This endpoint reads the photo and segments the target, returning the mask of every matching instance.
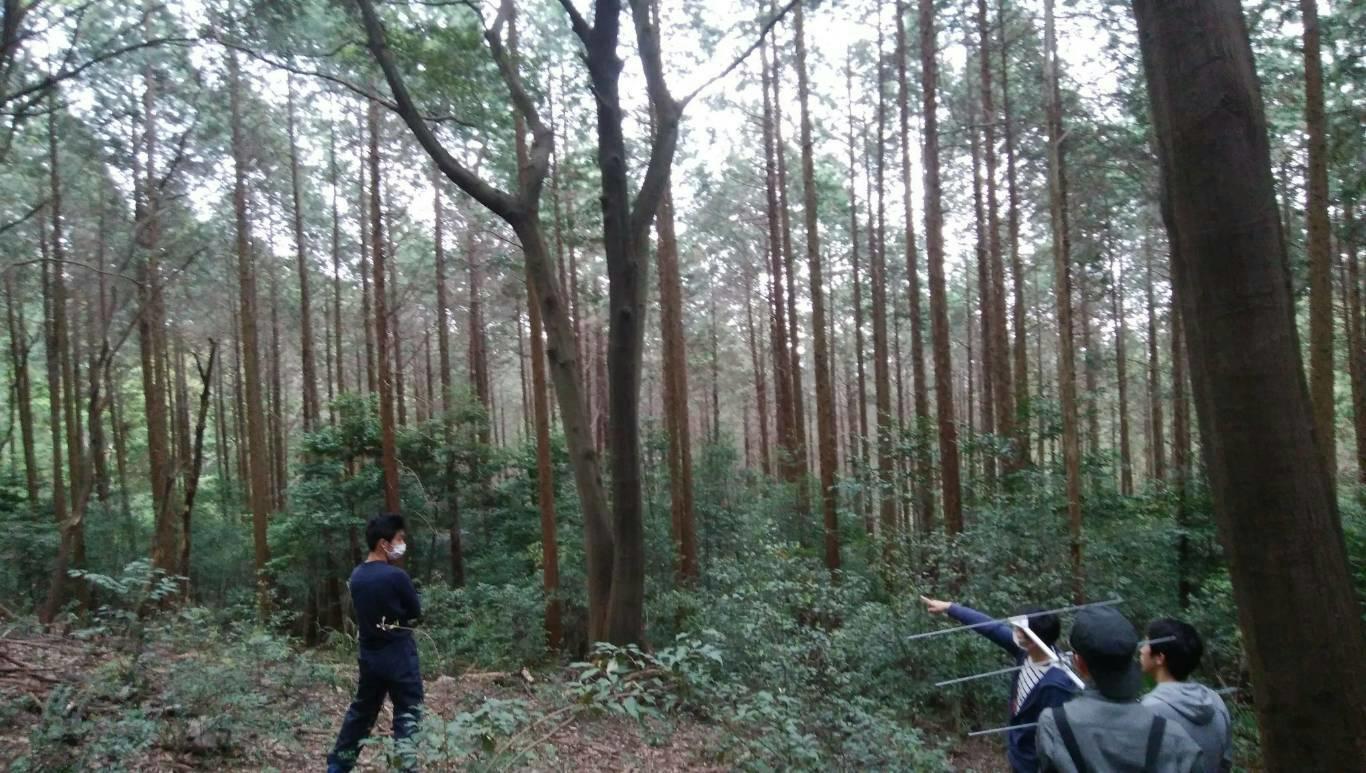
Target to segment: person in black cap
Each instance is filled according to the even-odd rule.
[[[1140,641],[1134,628],[1116,609],[1094,606],[1077,613],[1069,639],[1074,652],[1073,663],[1077,673],[1092,684],[1081,696],[1064,705],[1043,711],[1036,731],[1040,770],[1064,773],[1188,773],[1202,769],[1202,750],[1178,724],[1167,721],[1136,701],[1141,688],[1141,672],[1134,657]]]

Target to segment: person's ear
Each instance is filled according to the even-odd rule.
[[[1074,652],[1073,655],[1073,668],[1076,673],[1084,679],[1090,677],[1089,670],[1085,662],[1084,658],[1080,653]]]

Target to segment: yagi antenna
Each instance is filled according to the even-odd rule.
[[[1011,623],[1013,617],[1008,617],[988,620],[977,623],[962,625],[950,628],[916,634],[908,637],[904,641],[911,641],[956,633],[1002,623]],[[1114,606],[1123,603],[1123,599],[1118,598],[1108,600],[1070,606],[1030,613],[1031,615],[1052,614],[1057,614],[1074,611],[1090,607]]]

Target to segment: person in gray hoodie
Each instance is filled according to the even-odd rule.
[[[1156,713],[1180,724],[1201,748],[1205,772],[1218,773],[1232,770],[1231,717],[1225,703],[1217,693],[1204,685],[1188,680],[1189,675],[1198,667],[1203,653],[1203,643],[1195,629],[1185,622],[1169,618],[1159,618],[1147,625],[1146,636],[1151,643],[1145,643],[1139,652],[1142,670],[1157,681],[1156,687],[1142,699],[1142,703]]]

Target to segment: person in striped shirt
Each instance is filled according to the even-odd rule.
[[[1072,698],[1078,691],[1069,674],[1053,659],[1050,650],[1061,634],[1061,623],[1056,615],[1042,612],[1037,608],[1030,608],[1018,613],[1028,618],[1028,627],[1045,648],[1018,627],[1002,622],[979,626],[976,631],[1007,652],[1019,667],[1009,697],[1009,726],[1023,726],[1007,732],[1007,756],[1014,773],[1035,773],[1038,769],[1035,723],[1044,709],[1061,705]],[[993,620],[988,615],[960,604],[920,596],[928,612],[937,615],[944,614],[965,625],[979,625]]]

